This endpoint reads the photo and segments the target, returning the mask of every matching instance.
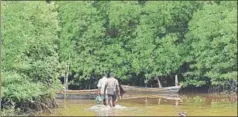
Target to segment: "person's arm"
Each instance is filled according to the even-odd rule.
[[[97,94],[100,95],[101,95],[101,80],[99,80],[98,85],[97,83],[98,90]]]
[[[120,93],[120,89],[119,84],[117,79],[116,81],[116,86],[117,94],[119,98],[120,100],[121,98]]]
[[[104,95],[106,95],[106,91],[108,84],[108,82],[106,82],[104,89]]]
[[[101,95],[101,91],[100,88],[102,87],[98,87],[98,89],[97,94],[100,95]]]

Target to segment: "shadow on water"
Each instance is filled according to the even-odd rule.
[[[237,95],[214,94],[200,93],[178,94],[168,94],[146,93],[142,93],[144,94],[133,92],[127,92],[114,108],[106,107],[102,105],[96,105],[93,99],[64,100],[60,99],[56,101],[60,104],[60,108],[54,110],[53,114],[44,113],[41,115],[54,116],[76,116],[80,115],[85,116],[178,116],[178,112],[186,112],[188,116],[237,116]]]

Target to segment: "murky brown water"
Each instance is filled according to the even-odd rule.
[[[52,116],[80,116],[78,115],[85,116],[178,116],[178,112],[187,112],[187,116],[237,116],[237,97],[217,94],[199,94],[173,95],[169,94],[165,95],[151,94],[142,94],[138,95],[132,94],[127,94],[124,99],[120,100],[117,104],[118,104],[116,108],[109,108],[104,107],[100,108],[96,106],[94,100],[57,100],[60,105],[60,108],[54,110],[54,113],[50,114],[45,113],[41,115]],[[96,107],[96,108],[92,109],[92,107]]]

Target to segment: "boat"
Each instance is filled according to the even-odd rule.
[[[165,87],[159,88],[141,87],[136,86],[120,85],[120,88],[123,93],[122,96],[125,92],[128,93],[134,93],[132,92],[139,93],[137,92],[145,94],[148,93],[165,94],[178,93],[182,86],[178,85],[177,75],[175,78],[175,86]],[[67,98],[68,99],[94,99],[96,98],[98,89],[93,89],[89,90],[63,90],[56,93],[56,98],[61,99]]]
[[[93,89],[89,90],[63,90],[56,92],[56,99],[66,99],[64,98],[69,99],[94,99],[96,98],[98,89]]]
[[[177,75],[175,75],[175,86],[163,87],[162,86],[158,77],[155,77],[155,80],[159,81],[158,82],[159,87],[154,88],[146,87],[129,86],[127,85],[121,85],[123,89],[127,92],[135,92],[133,91],[140,92],[149,92],[164,93],[178,93],[181,88],[180,84],[179,86]]]
[[[121,86],[127,94],[128,93],[134,93],[132,92],[139,93],[137,92],[141,93],[146,94],[144,93],[148,93],[165,94],[178,93],[181,88],[181,86],[175,86],[160,88],[151,88],[139,87],[133,86],[121,85]],[[61,99],[62,99],[66,96],[67,99],[96,99],[94,98],[98,95],[97,94],[98,89],[92,89],[90,90],[63,90],[56,93],[56,98]]]
[[[165,93],[178,93],[181,88],[181,86],[175,86],[160,88],[154,88],[142,87],[132,86],[122,85],[122,88],[127,92],[135,92],[133,91],[142,92],[150,92]]]

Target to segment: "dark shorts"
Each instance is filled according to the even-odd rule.
[[[109,102],[110,101],[114,102],[116,99],[116,95],[112,94],[107,94],[107,98]]]

